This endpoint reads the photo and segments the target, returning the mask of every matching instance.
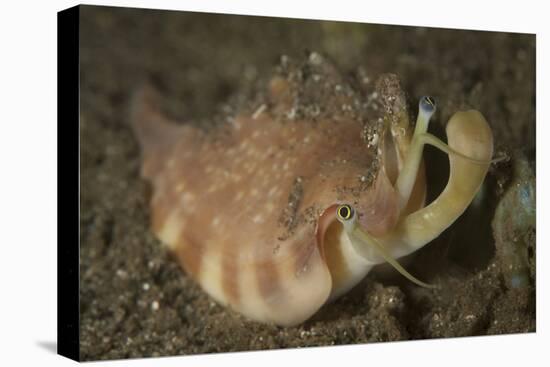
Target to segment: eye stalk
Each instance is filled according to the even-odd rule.
[[[419,102],[419,109],[414,132],[411,142],[411,145],[408,150],[402,167],[397,178],[395,186],[399,195],[399,208],[403,209],[409,200],[417,175],[421,163],[424,141],[422,140],[427,133],[429,122],[437,107],[435,99],[429,96],[422,96]]]
[[[346,204],[341,204],[337,209],[337,217],[341,222],[348,221],[354,218],[355,214],[354,210],[350,205]]]
[[[337,211],[337,219],[342,223],[343,229],[347,236],[355,252],[370,264],[372,264],[372,249],[400,273],[413,282],[418,285],[429,288],[434,288],[434,286],[423,282],[416,278],[406,270],[395,260],[393,256],[377,239],[361,228],[356,219],[355,209],[348,204],[343,204],[338,206]]]

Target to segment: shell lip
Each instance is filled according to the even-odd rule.
[[[335,204],[329,205],[320,215],[317,221],[317,225],[315,230],[316,240],[322,259],[326,261],[325,255],[324,242],[325,233],[332,223],[337,220],[337,209],[340,204],[336,202]]]

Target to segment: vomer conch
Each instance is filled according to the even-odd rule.
[[[321,118],[313,122],[305,118],[274,118],[271,114],[284,102],[276,102],[271,106],[263,105],[254,113],[236,115],[229,124],[206,130],[170,121],[159,112],[154,91],[147,87],[136,93],[132,107],[132,124],[142,149],[142,176],[152,184],[151,215],[153,232],[173,252],[184,268],[214,299],[253,320],[287,326],[299,324],[309,318],[324,304],[342,295],[364,278],[374,265],[387,262],[419,286],[429,286],[409,273],[395,260],[417,250],[437,237],[461,215],[475,196],[486,175],[493,153],[492,131],[480,112],[473,110],[455,112],[446,126],[447,144],[427,132],[429,119],[436,110],[434,98],[421,97],[414,132],[406,116],[391,123],[386,121],[379,135],[374,135],[375,153],[365,141],[363,124],[351,118],[335,120]],[[431,144],[448,154],[450,167],[449,180],[442,193],[430,204],[425,206],[426,186],[422,153],[425,144]],[[376,167],[373,180],[366,186],[361,177]],[[272,93],[280,93],[280,87],[272,88]]]

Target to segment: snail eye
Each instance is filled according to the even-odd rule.
[[[436,108],[436,102],[434,98],[430,96],[425,96],[421,98],[420,103],[420,108],[426,112],[431,113],[435,112]]]
[[[346,204],[339,206],[337,211],[337,215],[341,221],[342,220],[345,221],[351,219],[353,216],[353,209],[350,205]]]

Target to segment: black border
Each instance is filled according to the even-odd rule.
[[[76,6],[57,13],[57,54],[58,90],[57,95],[58,181],[58,201],[57,228],[58,232],[57,257],[57,353],[71,359],[80,361],[79,347],[80,343],[79,310],[79,250],[80,246],[79,233],[79,189],[80,185],[79,178],[79,24],[80,6]]]

